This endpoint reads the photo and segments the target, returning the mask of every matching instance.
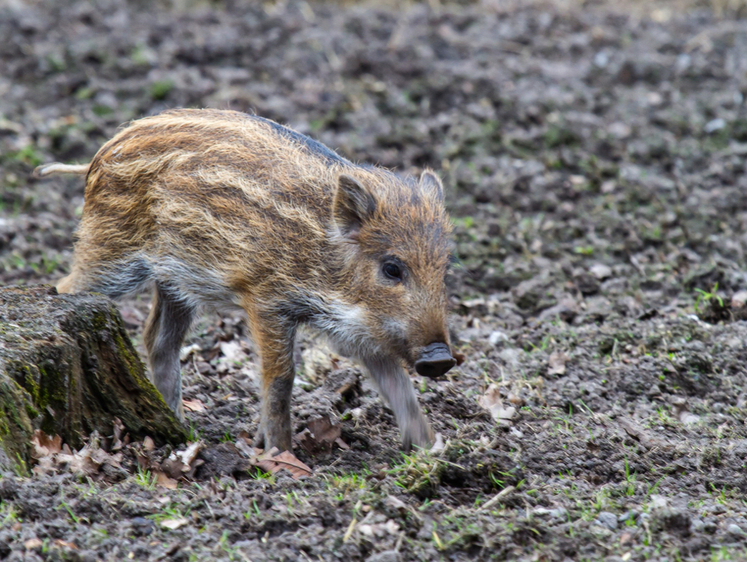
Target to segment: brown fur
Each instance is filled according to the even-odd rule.
[[[355,165],[308,138],[269,121],[233,111],[205,110],[176,110],[130,123],[100,149],[88,167],[83,215],[77,234],[72,273],[58,283],[60,293],[94,289],[116,298],[155,282],[153,307],[144,333],[154,380],[167,402],[182,415],[178,351],[196,310],[204,306],[220,309],[237,307],[245,311],[263,364],[263,405],[257,441],[283,450],[291,447],[290,396],[294,374],[292,351],[296,326],[305,322],[327,334],[340,351],[361,361],[368,368],[395,412],[405,444],[427,445],[432,433],[421,413],[402,362],[413,365],[427,344],[448,341],[444,276],[448,268],[450,224],[443,205],[442,187],[436,175],[426,171],[419,181],[399,177],[384,169]],[[402,280],[387,278],[382,265],[393,262],[402,267]],[[62,171],[81,173],[83,166]]]

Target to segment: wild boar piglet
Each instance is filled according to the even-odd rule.
[[[354,164],[318,142],[267,119],[234,111],[181,109],[134,121],[105,144],[88,165],[48,164],[37,169],[38,176],[72,172],[86,175],[85,202],[77,233],[72,271],[56,285],[59,292],[97,291],[115,299],[153,286],[153,303],[143,334],[153,381],[170,407],[183,419],[179,350],[198,309],[243,309],[262,363],[261,413],[256,445],[291,450],[290,402],[294,377],[293,344],[298,325],[307,324],[326,335],[340,354],[354,358],[366,367],[395,414],[404,448],[429,445],[433,434],[418,404],[405,364],[428,376],[440,376],[455,364],[449,341],[445,279],[450,263],[450,223],[444,207],[442,183],[434,173],[426,170],[418,180],[400,176],[379,167]]]

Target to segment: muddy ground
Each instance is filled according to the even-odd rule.
[[[340,427],[344,449],[294,451],[315,472],[298,481],[284,471],[271,477],[250,467],[239,441],[254,434],[257,420],[257,365],[240,318],[205,317],[186,343],[183,367],[192,438],[205,442],[201,465],[174,490],[156,484],[149,464],[168,457],[169,447],[148,452],[138,469],[139,443],[123,448],[117,469],[83,472],[61,465],[30,477],[6,473],[0,479],[0,560],[47,560],[711,560],[747,560],[747,438],[746,301],[747,193],[744,159],[747,154],[747,26],[738,2],[617,3],[445,2],[362,5],[308,2],[153,2],[36,0],[3,2],[0,10],[0,280],[5,285],[55,281],[69,270],[72,236],[84,199],[81,178],[29,179],[33,166],[46,161],[85,162],[127,120],[177,106],[217,107],[256,112],[317,138],[351,159],[377,163],[407,173],[433,166],[444,177],[461,267],[452,275],[453,335],[467,362],[439,382],[413,377],[419,398],[446,448],[434,454],[401,455],[392,415],[356,366],[332,355],[312,333],[299,338],[294,431],[325,416]],[[138,346],[149,300],[146,295],[122,302],[123,315]]]

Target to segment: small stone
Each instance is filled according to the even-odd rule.
[[[609,266],[602,264],[595,264],[589,268],[589,273],[598,279],[603,280],[609,278],[612,274],[612,270]]]
[[[556,305],[542,311],[539,316],[539,320],[543,321],[557,317],[566,322],[571,323],[578,313],[578,307],[575,301],[571,298],[564,298]]]
[[[688,425],[697,424],[700,420],[700,416],[685,411],[680,414],[680,420],[682,424]]]
[[[747,305],[747,291],[739,291],[732,296],[731,303],[731,309],[741,309]]]
[[[708,134],[715,132],[722,129],[726,126],[726,121],[722,118],[717,118],[708,122],[704,127],[704,132]]]
[[[603,511],[599,513],[596,519],[596,523],[612,531],[616,530],[618,523],[618,519],[616,515],[612,513]]]
[[[509,340],[508,336],[501,331],[497,330],[492,332],[491,332],[488,338],[488,342],[493,348],[497,345],[502,342],[508,342]]]
[[[744,537],[746,533],[745,532],[741,527],[733,523],[727,526],[727,532],[732,535],[736,537]]]
[[[155,524],[152,520],[141,517],[134,517],[130,522],[133,534],[136,536],[145,536],[149,535],[154,532],[156,528]]]
[[[585,295],[592,295],[597,293],[600,288],[599,280],[595,277],[587,273],[581,273],[575,277],[575,283],[581,293]]]
[[[508,401],[513,405],[519,407],[523,405],[524,403],[524,399],[520,396],[517,395],[512,392],[509,392],[507,398]]]
[[[667,498],[661,495],[653,494],[651,497],[651,508],[655,510],[656,509],[662,509],[668,506]]]
[[[385,505],[403,513],[407,511],[407,505],[402,501],[394,496],[390,495],[384,501]]]
[[[401,559],[400,554],[395,550],[389,550],[374,554],[367,557],[368,562],[399,562]]]
[[[595,54],[593,61],[594,65],[598,67],[598,68],[602,68],[606,67],[609,61],[609,55],[604,51],[600,51]]]
[[[213,370],[212,366],[208,363],[203,361],[198,361],[197,363],[196,361],[196,366],[197,370],[200,374],[205,375],[209,373]]]
[[[621,514],[618,518],[618,522],[621,523],[625,523],[630,520],[634,520],[637,518],[638,514],[639,513],[634,510],[629,510],[625,513]]]
[[[517,369],[520,363],[520,358],[523,354],[522,350],[517,349],[513,348],[506,348],[501,351],[499,355],[500,359],[510,368]]]
[[[665,508],[657,510],[654,514],[651,527],[655,530],[664,530],[670,533],[674,533],[683,536],[689,536],[691,533],[691,519],[689,514],[685,511],[674,509]]]

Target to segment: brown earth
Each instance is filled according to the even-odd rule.
[[[747,109],[747,29],[739,2],[614,3],[610,2],[405,2],[401,4],[189,2],[35,0],[3,3],[0,12],[0,280],[7,285],[50,282],[66,274],[83,193],[80,177],[34,182],[28,174],[40,161],[86,162],[122,122],[176,106],[224,107],[252,112],[289,124],[351,158],[413,172],[430,165],[444,176],[461,266],[451,280],[454,338],[467,361],[444,381],[412,380],[446,449],[430,454],[401,455],[392,416],[358,368],[332,355],[312,333],[299,339],[294,421],[298,433],[328,415],[349,448],[298,446],[295,454],[315,472],[298,481],[282,470],[272,478],[252,467],[242,440],[257,428],[256,362],[240,318],[205,317],[189,339],[184,355],[185,397],[205,409],[188,414],[193,436],[206,442],[197,467],[173,490],[154,483],[155,466],[172,451],[125,443],[107,470],[48,462],[34,477],[4,473],[0,479],[0,559],[17,560],[666,560],[747,560],[747,427],[746,261],[747,239]],[[137,345],[149,299],[146,294],[120,304]],[[116,456],[104,435],[99,454]]]

